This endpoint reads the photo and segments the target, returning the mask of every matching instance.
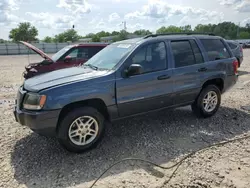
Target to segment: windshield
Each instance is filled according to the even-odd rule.
[[[95,55],[90,59],[89,59],[85,65],[89,66],[96,67],[96,69],[112,69],[117,65],[119,61],[133,49],[135,45],[134,44],[120,43],[118,44],[113,44],[109,45]]]
[[[65,47],[60,50],[55,54],[50,58],[55,62],[64,54],[71,48],[71,46],[67,46]]]

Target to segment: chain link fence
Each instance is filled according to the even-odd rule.
[[[0,45],[0,55],[13,55],[30,54],[34,54],[34,52],[22,44],[18,43],[3,43],[1,44]],[[32,44],[41,50],[46,53],[55,53],[64,47],[69,45],[73,43],[32,43]]]

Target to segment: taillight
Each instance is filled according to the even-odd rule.
[[[237,74],[238,72],[238,61],[236,60],[234,60],[233,63],[234,74]]]

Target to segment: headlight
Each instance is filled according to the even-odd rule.
[[[33,93],[27,93],[25,96],[23,104],[23,108],[29,110],[38,110],[42,109],[46,101],[46,95],[41,95]]]

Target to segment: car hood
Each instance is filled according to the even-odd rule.
[[[29,79],[25,80],[24,84],[24,88],[29,91],[33,92],[37,92],[47,88],[60,85],[67,83],[83,80],[88,80],[99,77],[103,76],[109,73],[109,71],[105,70],[94,70],[90,68],[86,67],[74,67],[70,68],[62,69],[55,71],[54,71],[40,75],[34,77]]]
[[[45,59],[53,62],[53,60],[45,53],[41,50],[34,46],[29,43],[22,41],[19,42],[21,43],[32,50],[43,58]]]

